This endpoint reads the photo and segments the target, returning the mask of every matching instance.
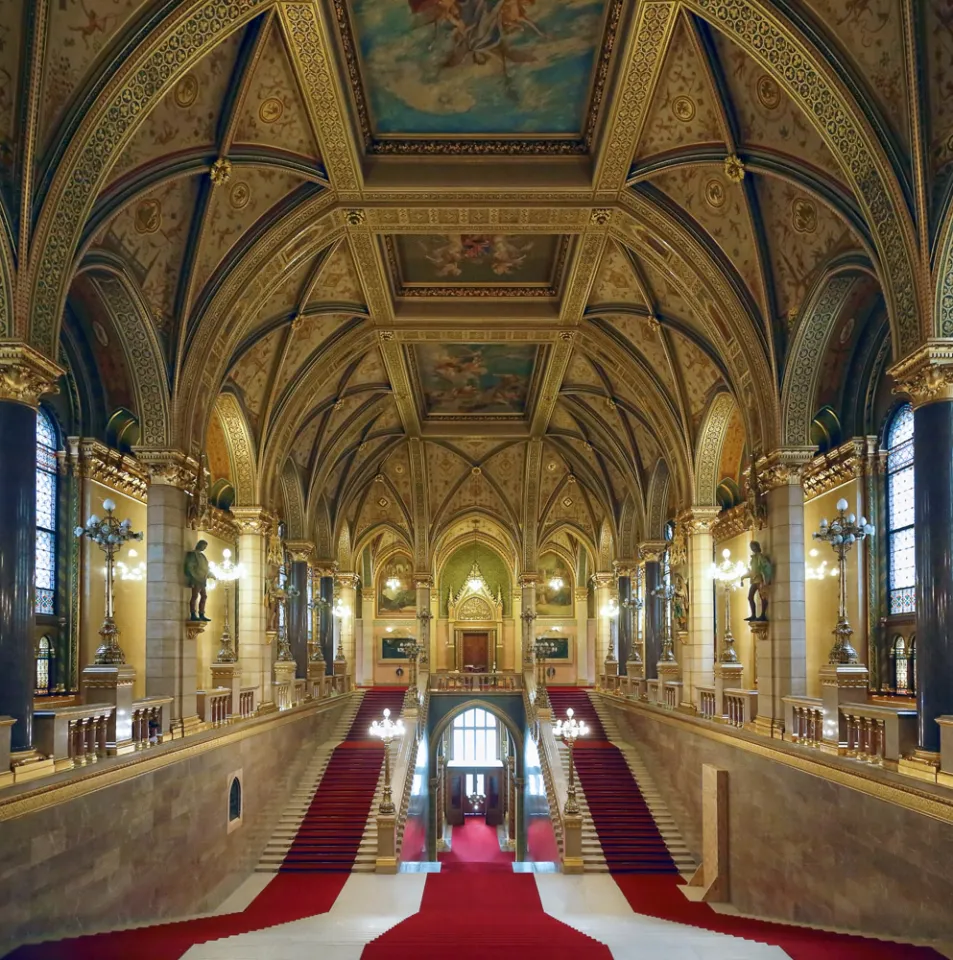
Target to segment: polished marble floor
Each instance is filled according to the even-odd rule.
[[[367,943],[419,911],[427,873],[417,872],[386,876],[352,874],[329,913],[192,947],[183,960],[307,960],[359,960]],[[544,912],[609,947],[613,957],[652,960],[786,960],[788,954],[778,948],[635,913],[609,875],[568,876],[557,873],[536,872],[535,879]],[[260,879],[251,878],[252,889],[237,891],[232,899],[232,910],[260,890]]]

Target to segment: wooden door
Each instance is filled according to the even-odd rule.
[[[502,824],[504,812],[502,786],[500,772],[496,771],[487,771],[485,778],[485,791],[486,797],[485,806],[486,824],[493,826]]]
[[[464,632],[463,637],[463,668],[476,672],[487,672],[489,668],[487,651],[489,638],[489,632]]]
[[[462,772],[452,771],[447,774],[446,806],[445,813],[447,823],[452,826],[464,824],[464,805],[465,801],[464,792],[464,776]]]

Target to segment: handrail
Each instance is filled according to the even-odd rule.
[[[529,691],[524,689],[524,706],[533,737],[537,744],[544,785],[553,829],[561,860],[565,855],[565,834],[563,818],[563,810],[568,790],[568,785],[562,773],[562,767],[547,710],[541,718],[535,703],[535,698],[531,699]]]
[[[395,786],[401,791],[396,794],[399,798],[396,829],[396,859],[400,861],[404,829],[408,814],[418,753],[420,749],[424,748],[423,737],[426,726],[430,700],[429,691],[425,691],[419,698],[415,717],[412,706],[406,717],[405,724],[407,731],[399,751],[396,765],[400,775],[400,780],[395,779]],[[407,756],[401,769],[403,751]]]
[[[462,673],[455,672],[449,673],[436,673],[430,674],[430,689],[435,692],[453,692],[457,691],[476,692],[498,691],[511,692],[518,692],[522,687],[523,676],[515,672],[500,672]]]

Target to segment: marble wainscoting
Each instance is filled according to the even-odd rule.
[[[0,795],[0,956],[24,941],[56,938],[193,915],[214,908],[240,884],[252,870],[289,795],[317,747],[331,735],[350,698],[344,697],[226,728],[221,737],[209,742],[188,741],[155,748],[124,776],[103,789],[70,798],[69,787],[50,788],[50,803],[16,817],[18,799]],[[241,827],[229,829],[228,792],[233,773],[241,772],[243,806]]]
[[[691,836],[702,837],[702,764],[711,764],[728,771],[730,893],[732,905],[743,914],[903,940],[953,942],[953,814],[953,795],[936,787],[924,792],[895,774],[832,758],[824,768],[815,753],[794,746],[767,744],[754,736],[716,730],[695,720],[601,698],[624,739],[638,750],[663,796],[691,822],[678,825]],[[880,788],[882,782],[910,791],[903,803],[881,797],[900,796]],[[788,762],[771,758],[783,752]]]

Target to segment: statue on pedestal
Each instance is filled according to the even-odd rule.
[[[768,597],[773,575],[773,568],[769,559],[763,553],[759,541],[752,541],[750,545],[751,555],[749,562],[749,572],[740,578],[742,584],[746,579],[750,581],[748,600],[750,608],[750,616],[746,618],[746,622],[767,622]],[[756,597],[760,598],[761,604],[761,611],[759,616],[756,610]]]
[[[673,590],[672,601],[672,616],[677,631],[685,632],[688,628],[688,617],[689,601],[687,585],[683,576],[679,573],[673,573],[671,578]]]
[[[187,586],[191,589],[190,604],[190,621],[209,622],[209,618],[205,616],[207,597],[207,583],[210,573],[208,560],[204,552],[208,545],[205,540],[199,540],[196,544],[194,549],[186,553],[184,569]]]

